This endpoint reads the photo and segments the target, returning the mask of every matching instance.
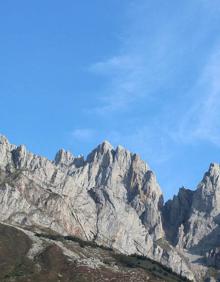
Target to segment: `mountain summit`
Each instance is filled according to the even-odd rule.
[[[82,156],[77,157],[62,149],[57,153],[54,161],[32,154],[23,146],[12,145],[3,135],[0,139],[0,203],[1,211],[0,218],[1,222],[28,229],[34,229],[39,228],[63,235],[74,236],[86,241],[94,242],[98,245],[107,247],[126,255],[137,254],[157,261],[179,274],[195,281],[202,281],[209,277],[218,277],[218,264],[217,259],[219,254],[220,182],[219,183],[220,165],[212,164],[195,192],[181,187],[179,194],[163,205],[163,196],[155,175],[146,163],[136,154],[132,153],[120,146],[115,149],[109,142],[105,141],[90,153],[85,160]],[[211,267],[214,271],[210,271]]]

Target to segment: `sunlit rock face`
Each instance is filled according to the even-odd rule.
[[[92,240],[101,245],[107,246],[126,254],[134,253],[150,257],[162,263],[177,272],[190,278],[194,277],[191,270],[183,257],[170,245],[166,242],[164,247],[165,234],[162,222],[163,197],[155,175],[144,161],[137,155],[132,153],[120,146],[115,149],[106,141],[101,144],[90,153],[87,158],[80,156],[76,157],[63,149],[56,154],[54,161],[30,153],[23,145],[18,147],[10,144],[6,137],[1,137],[0,142],[0,202],[1,212],[0,217],[1,221],[27,226],[39,226],[53,230],[62,234],[74,235],[86,240]],[[171,233],[178,238],[176,231],[182,223],[180,218]],[[183,234],[184,240],[193,241],[185,238],[187,234]]]
[[[18,147],[11,145],[5,137],[1,137],[0,146],[1,192],[2,220],[9,220],[13,222],[26,222],[26,224],[41,224],[61,232],[74,233],[86,239],[95,239],[100,242],[105,240],[119,248],[125,248],[128,253],[135,252],[138,248],[138,243],[144,249],[139,252],[145,252],[152,247],[152,239],[163,237],[163,232],[159,208],[162,200],[162,195],[154,175],[140,157],[119,146],[116,150],[107,142],[102,143],[88,156],[86,160],[82,157],[75,157],[69,152],[61,150],[57,153],[54,162],[28,152],[23,145]]]

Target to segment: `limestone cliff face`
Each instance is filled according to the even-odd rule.
[[[193,199],[194,191],[192,191],[183,187],[179,190],[179,192],[177,196],[175,195],[172,200],[167,201],[164,206],[162,211],[163,215],[164,228],[166,235],[167,239],[174,245],[178,244],[179,236],[179,232],[181,229],[182,224],[186,229],[186,224],[190,213]]]
[[[167,236],[173,243],[185,248],[190,249],[209,248],[209,246],[214,244],[220,234],[219,230],[220,216],[220,165],[216,164],[211,164],[208,171],[205,174],[202,180],[195,191],[192,191],[184,189],[180,189],[179,194],[165,204],[163,211],[165,229],[167,230]]]
[[[146,163],[137,155],[132,153],[120,146],[115,149],[106,141],[101,144],[84,159],[82,156],[76,157],[69,152],[61,150],[57,153],[54,161],[32,154],[23,146],[12,146],[5,137],[0,137],[0,221],[27,226],[39,226],[53,230],[63,234],[75,235],[85,240],[94,241],[101,245],[108,246],[126,254],[136,253],[152,258],[171,268],[178,273],[193,279],[192,271],[183,257],[171,246],[164,242],[164,230],[162,225],[161,212],[163,204],[163,197],[155,176]],[[175,234],[182,221],[180,218],[172,232],[171,237]],[[190,239],[184,239],[191,243]],[[179,209],[179,214],[183,213]]]
[[[211,164],[209,169],[207,173],[205,173],[204,177],[194,194],[192,203],[191,212],[190,216],[188,221],[189,225],[187,232],[184,239],[187,248],[199,248],[208,249],[214,244],[219,243],[220,233],[219,226],[220,220],[220,178],[219,180],[220,172],[220,166],[217,164]]]
[[[184,188],[180,189],[178,195],[164,205],[163,210],[163,222],[166,238],[177,248],[175,249],[185,250],[185,256],[191,263],[191,265],[195,272],[201,272],[201,267],[203,267],[202,271],[205,278],[205,274],[208,278],[212,277],[213,281],[219,281],[220,277],[219,266],[219,255],[220,233],[220,164],[211,164],[208,170],[205,174],[202,180],[195,191],[192,191]],[[210,266],[212,270],[208,270]],[[214,279],[212,276],[214,271]]]

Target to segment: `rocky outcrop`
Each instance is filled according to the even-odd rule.
[[[202,180],[195,191],[191,191],[184,188],[180,189],[178,195],[164,205],[163,210],[163,220],[165,233],[167,238],[172,244],[178,248],[187,250],[186,257],[190,258],[192,255],[197,256],[197,259],[192,261],[192,265],[202,265],[208,267],[214,267],[216,273],[219,268],[219,254],[220,232],[220,164],[211,164],[208,171],[205,174]],[[209,268],[207,268],[207,273],[211,276]]]
[[[219,230],[220,216],[220,166],[217,164],[211,164],[208,171],[205,174],[203,179],[200,183],[195,191],[191,191],[184,188],[180,189],[179,194],[173,198],[173,200],[168,201],[163,208],[164,226],[167,234],[167,238],[175,244],[187,249],[191,249],[207,248],[218,241],[218,236],[220,236]]]
[[[214,267],[214,268],[219,270],[220,268],[220,247],[215,247],[217,248],[211,249],[206,253],[206,264],[209,266]]]
[[[217,172],[212,171],[203,181],[196,192],[181,188],[179,195],[163,206],[163,196],[154,174],[146,163],[137,155],[132,153],[120,146],[115,149],[106,141],[101,144],[89,154],[87,158],[81,156],[76,157],[62,149],[56,154],[54,162],[31,153],[23,145],[18,147],[11,145],[5,137],[1,137],[0,142],[0,205],[1,209],[0,220],[8,223],[25,226],[39,226],[53,230],[62,234],[78,236],[84,240],[93,241],[100,245],[107,246],[125,254],[137,254],[147,256],[158,261],[190,279],[194,278],[188,259],[174,246],[176,245],[180,248],[190,248],[201,242],[204,237],[217,228],[218,214],[218,208],[214,211],[213,207],[219,202],[217,195],[214,201],[210,198],[214,190],[213,185],[218,185]],[[198,211],[200,197],[204,198],[206,202]],[[210,192],[206,194],[205,186],[209,186]],[[206,217],[202,216],[205,210],[209,210]],[[162,212],[164,221],[164,229],[162,222]],[[198,225],[198,214],[201,221]],[[209,220],[208,215],[214,220]],[[210,223],[203,227],[204,223]],[[165,233],[169,242],[166,241]]]
[[[163,213],[163,219],[164,227],[167,239],[174,245],[178,244],[178,240],[184,230],[185,226],[184,225],[187,221],[189,219],[190,209],[191,211],[192,202],[194,191],[192,191],[183,187],[179,190],[179,191],[178,195],[173,197],[173,199],[166,202],[163,208],[162,215]]]

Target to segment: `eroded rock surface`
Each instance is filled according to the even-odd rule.
[[[211,164],[208,171],[205,174],[202,180],[195,191],[192,191],[184,188],[180,189],[179,194],[173,198],[173,200],[168,201],[163,208],[164,226],[168,240],[177,248],[186,249],[189,255],[195,255],[199,256],[196,260],[192,262],[192,265],[202,265],[210,267],[214,267],[214,275],[217,282],[220,273],[218,272],[219,266],[220,227],[220,166],[219,164]],[[206,270],[209,274],[210,269]]]
[[[30,153],[25,146],[19,146],[11,145],[5,137],[1,137],[0,142],[0,205],[1,209],[0,220],[9,223],[28,227],[39,226],[50,229],[65,235],[74,235],[88,241],[93,241],[100,245],[108,246],[124,254],[135,254],[143,255],[158,261],[190,279],[203,279],[209,270],[207,260],[214,265],[218,265],[218,253],[220,230],[219,226],[220,218],[220,165],[212,164],[195,192],[183,187],[177,196],[163,206],[163,196],[154,174],[147,164],[137,155],[132,153],[120,146],[115,149],[106,141],[101,144],[90,153],[87,158],[80,156],[76,157],[62,149],[56,155],[54,161]]]

